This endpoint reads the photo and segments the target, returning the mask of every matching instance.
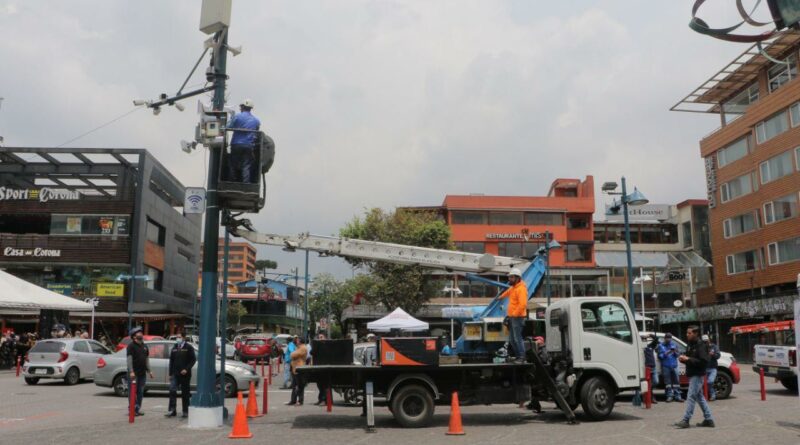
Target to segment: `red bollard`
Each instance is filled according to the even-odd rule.
[[[261,372],[262,378],[265,377],[265,370],[264,361],[262,358],[261,363]]]
[[[760,384],[761,398],[762,402],[766,400],[766,393],[765,382],[764,367],[760,368],[759,367]]]
[[[19,356],[17,356],[16,367],[16,377],[19,377],[20,375],[21,357]]]
[[[652,382],[651,369],[646,367],[645,372],[645,377],[647,384],[647,390],[644,396],[645,405],[645,409],[651,409],[652,403]]]
[[[271,385],[272,383],[272,376],[273,372],[272,369],[272,361],[270,360],[268,367],[268,373],[269,371],[268,380],[268,385]]]
[[[136,380],[130,380],[129,383],[129,423],[134,423],[135,413],[136,387]]]
[[[332,392],[330,387],[328,387],[326,391],[326,398],[327,412],[332,412]]]
[[[703,389],[703,394],[706,401],[708,401],[709,397],[708,379],[707,375],[704,376]]]
[[[266,379],[262,377],[262,389],[263,393],[262,408],[262,415],[266,415],[268,412],[268,389],[269,389],[268,385],[266,385],[267,380]]]

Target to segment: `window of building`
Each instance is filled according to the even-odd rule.
[[[726,122],[730,122],[741,116],[751,104],[758,100],[759,95],[758,84],[754,82],[731,99],[723,103],[722,107]]]
[[[773,243],[768,245],[769,259],[769,264],[772,265],[790,262],[800,260],[800,237],[793,238]]]
[[[753,189],[752,172],[738,177],[726,183],[723,183],[720,188],[721,199],[723,203],[727,202],[745,195],[752,193]]]
[[[464,252],[473,253],[485,253],[485,243],[481,242],[454,242],[456,250]]]
[[[764,204],[764,220],[766,224],[770,224],[792,218],[798,216],[798,195],[794,192],[793,194],[785,196]]]
[[[692,228],[691,221],[687,221],[682,223],[683,245],[683,247],[691,247],[693,243],[692,236]]]
[[[721,168],[737,160],[742,158],[748,154],[750,149],[750,135],[743,137],[721,149],[717,153],[718,168],[719,166]]]
[[[595,224],[593,230],[595,243],[605,243],[606,241],[606,227],[602,225]]]
[[[570,216],[567,220],[568,229],[585,229],[589,228],[590,222],[589,217],[583,216],[577,217],[579,216]]]
[[[523,252],[522,256],[526,258],[531,258],[536,255],[537,255],[540,248],[544,247],[544,243],[539,243],[529,242],[523,244]]]
[[[143,266],[145,267],[145,272],[149,277],[145,284],[148,289],[160,291],[163,289],[163,271],[147,266]]]
[[[758,228],[758,222],[756,217],[757,213],[755,212],[750,212],[723,220],[723,227],[724,237],[727,238],[733,237],[750,232]]]
[[[792,128],[793,127],[800,125],[800,102],[793,104],[790,108],[790,116]]]
[[[498,245],[498,256],[515,257],[522,257],[523,253],[522,242],[499,242]]]
[[[784,63],[777,63],[772,65],[768,70],[768,84],[770,93],[773,92],[797,76],[797,65],[795,56],[791,55],[785,59]]]
[[[789,124],[787,113],[787,111],[783,111],[766,120],[761,122],[756,125],[756,135],[757,143],[761,144],[788,130]]]
[[[786,151],[760,164],[761,183],[764,184],[778,179],[784,176],[791,174],[794,170],[793,165],[792,155],[791,151]]]
[[[592,258],[592,244],[586,243],[587,244],[569,243],[566,246],[566,262],[590,262]]]
[[[796,147],[794,151],[795,151],[795,163],[796,169],[800,171],[800,147]]]
[[[483,225],[487,224],[488,220],[488,216],[486,212],[462,211],[452,211],[451,216],[452,224],[464,224]]]
[[[523,213],[519,212],[490,212],[489,220],[491,225],[523,225]]]
[[[146,239],[158,245],[163,246],[165,245],[165,228],[148,217],[146,224]]]
[[[729,275],[751,271],[755,270],[759,268],[758,253],[755,249],[748,251],[737,253],[726,257],[727,272]]]
[[[182,258],[188,262],[193,262],[193,255],[190,253],[180,248],[178,248],[176,252],[176,253],[178,257]]]
[[[525,225],[563,225],[563,214],[559,213],[533,212],[525,212]]]
[[[130,217],[126,215],[81,215],[51,214],[50,230],[50,234],[57,235],[120,235],[125,236],[129,235],[129,231]]]

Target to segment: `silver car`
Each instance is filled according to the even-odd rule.
[[[69,385],[77,384],[81,379],[92,379],[96,373],[98,360],[102,357],[109,356],[112,352],[97,341],[84,339],[49,339],[38,341],[30,351],[22,369],[25,381],[28,385],[35,385],[42,379],[62,379]]]
[[[122,350],[111,355],[102,357],[94,377],[94,383],[99,386],[112,388],[117,396],[126,397],[128,389],[127,384],[127,363],[126,350]],[[149,347],[150,367],[154,378],[147,377],[145,390],[169,390],[168,370],[170,353],[176,342],[163,340],[165,341],[148,341],[144,342]],[[247,391],[251,382],[258,386],[261,378],[253,367],[241,362],[226,360],[224,381],[226,397],[234,397],[238,391]],[[191,388],[196,389],[197,363],[192,369]],[[215,360],[215,368],[219,377],[219,362]]]

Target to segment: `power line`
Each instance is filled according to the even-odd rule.
[[[77,136],[61,144],[56,146],[57,149],[71,143],[88,135],[96,131],[106,127],[118,121],[139,110],[144,107],[137,107],[105,123],[88,131]]]

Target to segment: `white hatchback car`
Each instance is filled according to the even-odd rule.
[[[97,362],[100,357],[112,354],[110,350],[97,341],[84,339],[49,339],[38,341],[28,353],[27,358],[22,369],[25,381],[28,385],[36,385],[40,379],[62,379],[69,385],[77,384],[81,379],[92,379],[97,369]]]

